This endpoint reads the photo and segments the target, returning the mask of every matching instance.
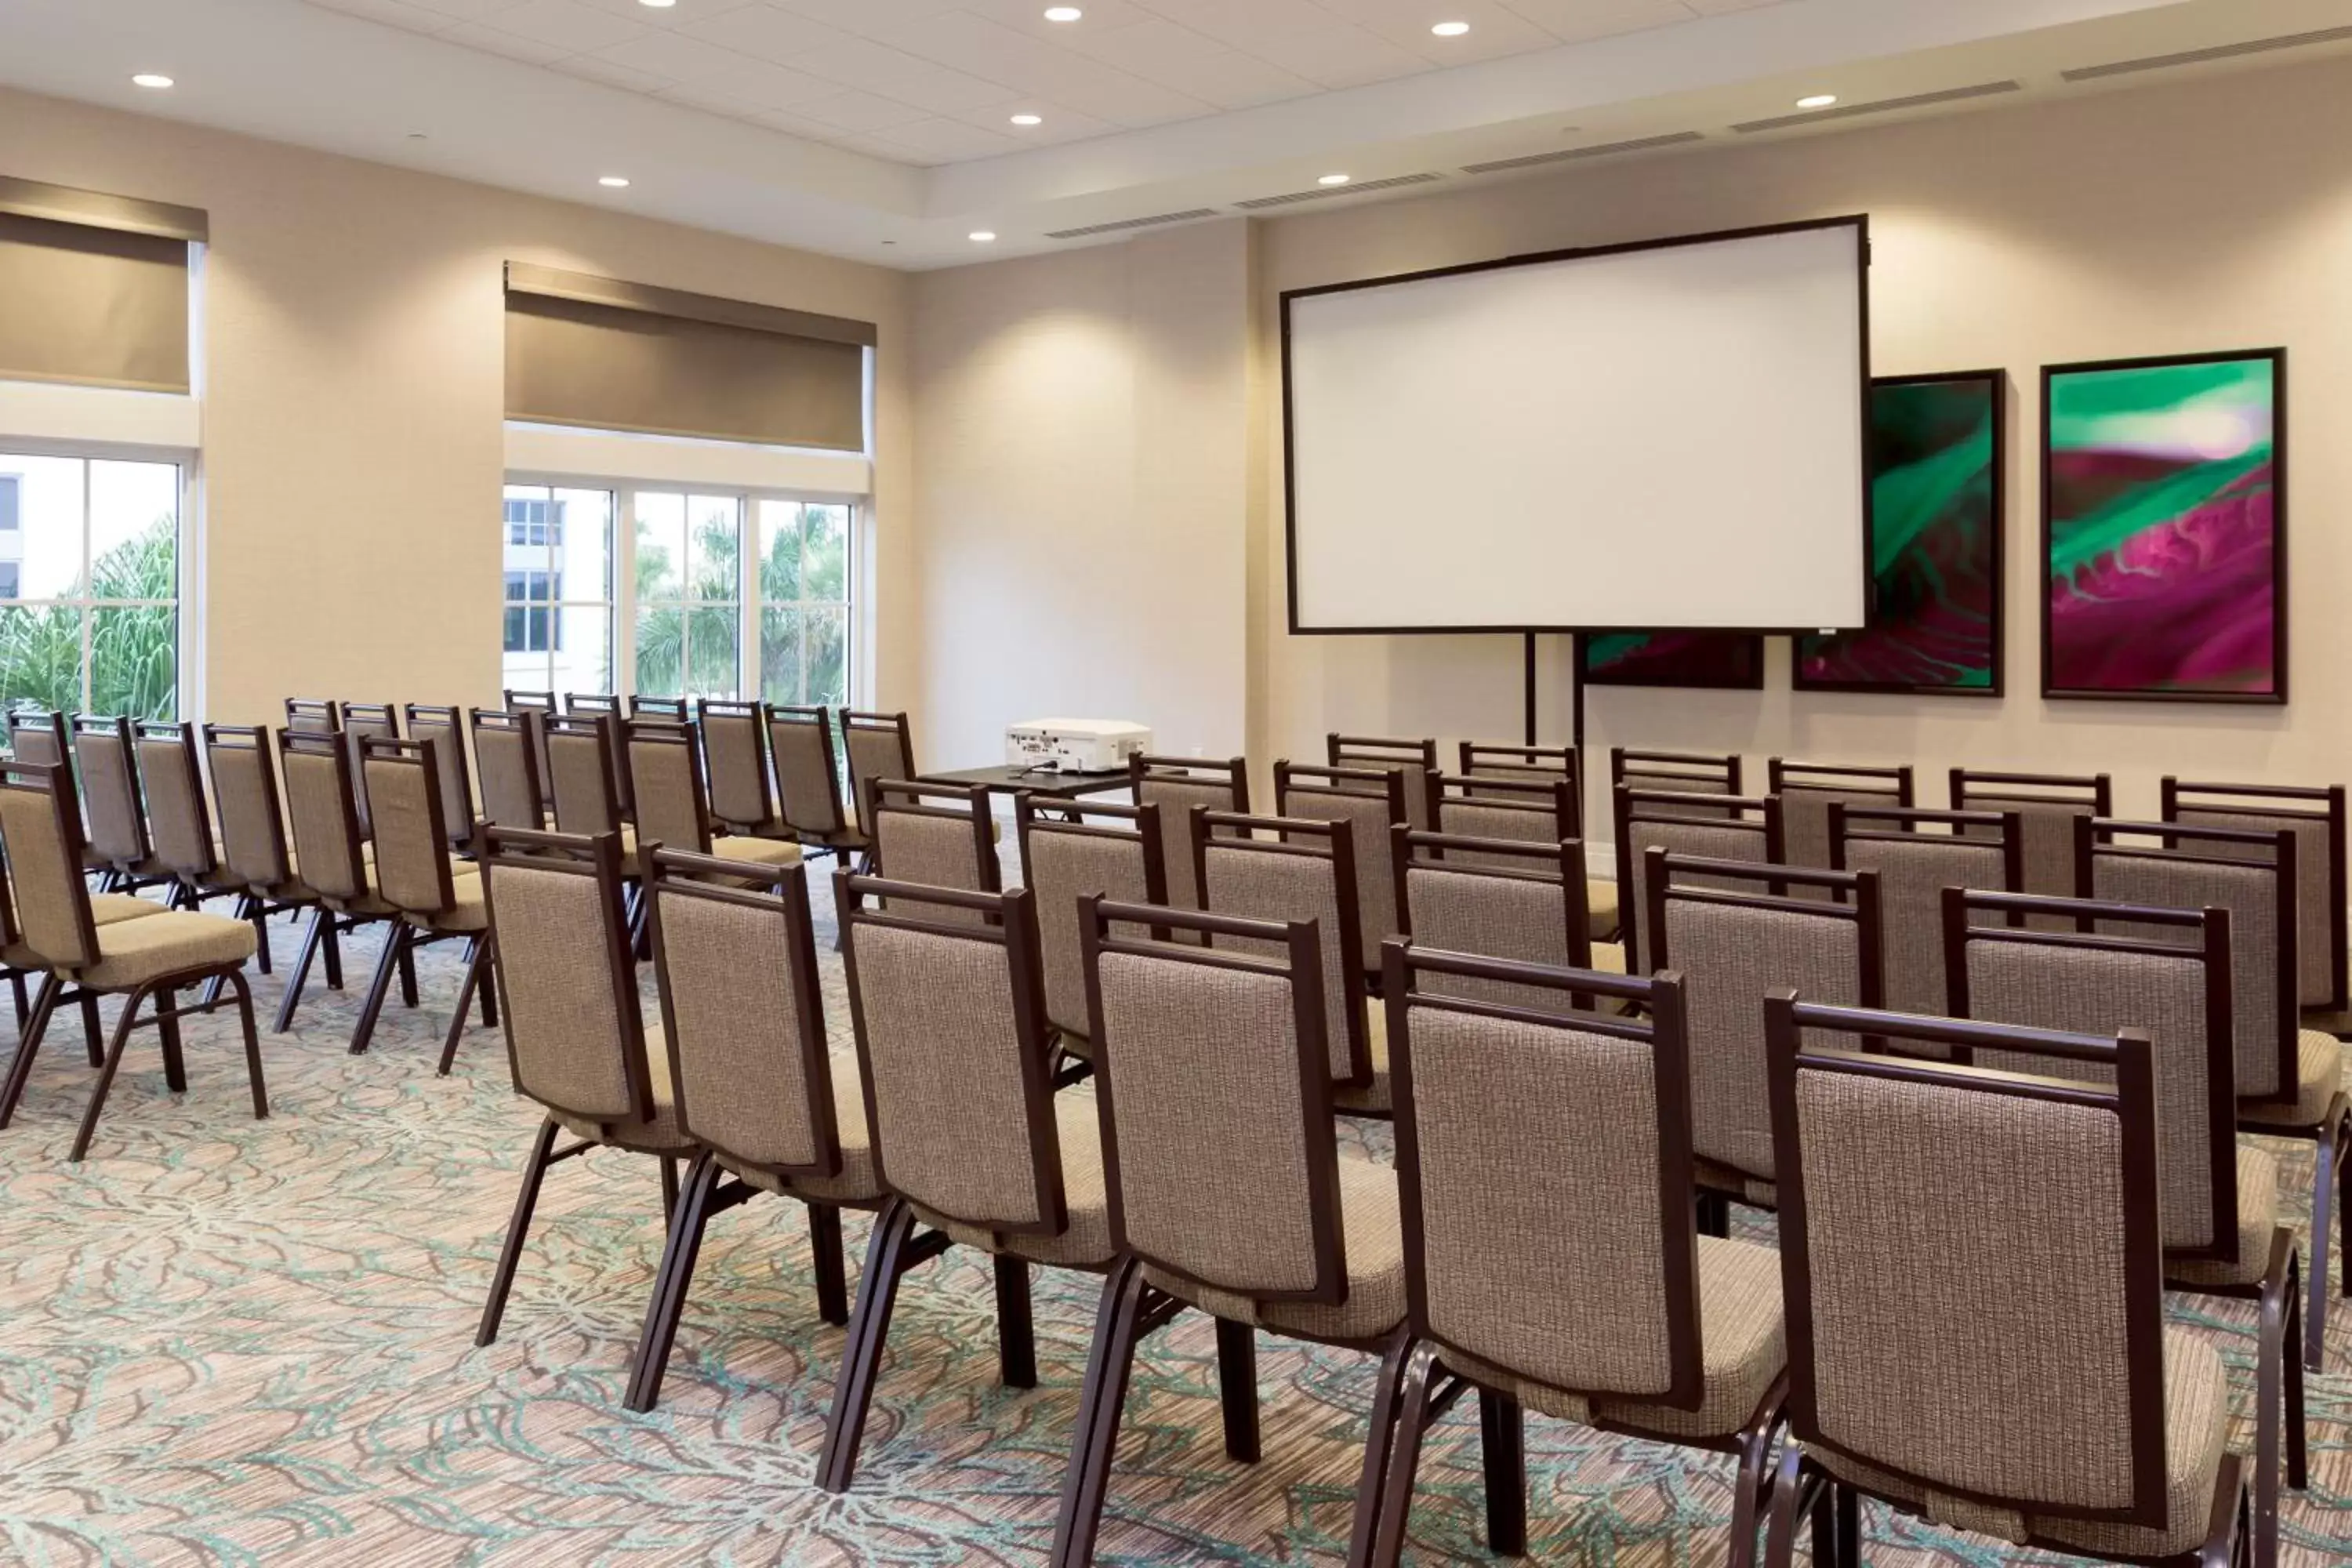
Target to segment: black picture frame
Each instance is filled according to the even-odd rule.
[[[1299,618],[1292,359],[1292,315],[1297,300],[1507,268],[1811,231],[1853,228],[1858,255],[1857,283],[1862,392],[1856,416],[1866,446],[1870,415],[1870,241],[1868,215],[1864,213],[1595,246],[1571,247],[1284,290],[1278,298],[1286,629],[1292,636],[1417,636],[1649,633],[1662,628],[1642,625],[1491,624],[1369,626],[1306,626]],[[1863,558],[1868,563],[1872,547],[1871,484],[1866,461],[1860,475]],[[1704,629],[1759,636],[1789,633],[1801,628],[1777,626]]]
[[[1944,384],[1983,384],[1990,404],[1991,435],[1988,579],[1991,588],[1989,602],[1990,684],[1983,686],[1808,677],[1805,668],[1806,647],[1818,638],[1803,635],[1791,637],[1791,684],[1796,691],[1933,696],[1970,700],[1999,699],[2005,693],[2007,619],[2005,612],[2008,516],[2009,406],[2010,377],[2005,368],[1874,377],[1871,390]],[[1868,475],[1874,485],[1880,474],[1876,460],[1878,427],[1874,405],[1872,459]],[[1872,597],[1874,622],[1885,602],[1884,586],[1874,574]]]
[[[2282,347],[2053,363],[2042,366],[2041,505],[2038,606],[2042,696],[2057,700],[2214,703],[2239,706],[2284,706],[2289,694],[2288,494],[2288,424],[2289,393],[2287,349]],[[2052,414],[2056,384],[2062,376],[2255,361],[2268,361],[2272,364],[2271,557],[2271,645],[2272,690],[2261,692],[2182,689],[2064,687],[2054,680],[2051,563],[2053,537],[2054,449]]]
[[[1658,668],[1621,669],[1593,664],[1593,652],[1598,637],[1581,635],[1575,639],[1578,680],[1581,686],[1692,689],[1761,690],[1764,684],[1764,639],[1761,634],[1675,628],[1645,633],[1609,633],[1601,636],[1641,636],[1687,639],[1694,646],[1684,654],[1682,668],[1662,661]],[[1707,660],[1719,660],[1718,668],[1705,668]]]

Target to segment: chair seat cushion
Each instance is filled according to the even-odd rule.
[[[1730,1165],[1700,1156],[1694,1161],[1696,1184],[1706,1191],[1724,1194],[1752,1206],[1777,1208],[1777,1184],[1752,1175]]]
[[[2168,1521],[2163,1529],[2062,1518],[2000,1513],[1978,1504],[1931,1495],[1905,1481],[1817,1447],[1810,1452],[1832,1473],[1867,1491],[1919,1511],[1934,1522],[2114,1558],[2163,1558],[2192,1552],[2205,1541],[2228,1432],[2229,1392],[2224,1368],[2215,1349],[2189,1331],[2167,1326],[2164,1338]]]
[[[832,1177],[782,1174],[720,1156],[719,1163],[751,1185],[780,1194],[848,1203],[870,1202],[886,1194],[877,1176],[867,1121],[858,1058],[853,1050],[831,1055],[829,1068],[840,1168]]]
[[[122,920],[97,927],[99,961],[81,973],[82,983],[98,990],[127,990],[168,974],[239,964],[255,953],[257,943],[254,926],[244,921],[201,912],[163,910],[152,916]]]
[[[1730,1238],[1697,1237],[1697,1272],[1705,1380],[1702,1401],[1696,1410],[1675,1409],[1652,1403],[1612,1399],[1593,1402],[1595,1419],[1673,1436],[1714,1437],[1736,1432],[1745,1426],[1787,1363],[1780,1256],[1774,1248]]]
[[[488,930],[489,920],[483,881],[478,867],[468,863],[461,868],[453,864],[452,888],[453,900],[450,909],[431,917],[409,914],[410,922],[436,931],[470,933]]]
[[[2231,1286],[2254,1285],[2263,1279],[2269,1258],[2273,1236],[2279,1223],[2279,1199],[2276,1160],[2270,1152],[2242,1140],[2236,1147],[2237,1215],[2235,1261],[2227,1264],[2210,1260],[2179,1260],[2168,1263],[2168,1280],[2179,1284]]]
[[[1375,998],[1367,1006],[1369,1054],[1371,1067],[1370,1079],[1363,1084],[1349,1086],[1334,1085],[1333,1096],[1334,1109],[1362,1114],[1386,1115],[1391,1112],[1391,1062],[1387,1031],[1387,1014],[1384,1003]]]
[[[1612,937],[1621,929],[1622,920],[1618,890],[1614,880],[1588,878],[1587,885],[1589,932],[1596,940]]]
[[[686,1136],[680,1122],[671,1078],[667,1044],[659,1025],[647,1023],[644,1031],[652,1112],[647,1120],[601,1123],[550,1108],[549,1114],[564,1129],[587,1141],[647,1152],[675,1154],[690,1151],[697,1146]]]
[[[1098,1268],[1109,1263],[1116,1253],[1110,1236],[1098,1110],[1090,1097],[1082,1095],[1057,1096],[1054,1102],[1065,1196],[1066,1226],[1058,1236],[992,1232],[913,1205],[919,1217],[961,1243],[1046,1265]]]
[[[1315,1339],[1360,1342],[1386,1338],[1403,1320],[1407,1307],[1400,1203],[1395,1170],[1342,1155],[1338,1162],[1343,1246],[1349,1279],[1346,1300],[1339,1303],[1258,1302],[1230,1297],[1147,1268],[1145,1276],[1153,1285],[1218,1315]]]
[[[2316,1029],[2303,1028],[2298,1036],[2296,1094],[2293,1102],[2240,1100],[2241,1124],[2294,1130],[2309,1129],[2325,1118],[2343,1083],[2343,1046],[2335,1037]]]
[[[803,858],[800,847],[795,843],[781,839],[734,836],[714,838],[711,852],[716,857],[770,866],[795,865]]]
[[[90,896],[89,904],[94,925],[101,927],[131,920],[168,912],[165,906],[159,901],[121,894],[98,894]],[[0,950],[0,965],[17,970],[38,970],[49,967],[29,945],[20,942]]]

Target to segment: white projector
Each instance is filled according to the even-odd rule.
[[[1127,768],[1129,756],[1149,751],[1152,732],[1146,726],[1118,721],[1049,718],[1010,724],[1006,731],[1007,766],[1043,771],[1086,773],[1109,772]]]

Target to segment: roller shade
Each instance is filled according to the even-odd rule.
[[[513,420],[853,452],[865,452],[865,359],[877,333],[870,323],[677,291],[509,261],[506,294],[506,413]]]
[[[189,246],[206,237],[206,215],[202,211],[0,176],[0,379],[65,383],[184,394],[191,390]]]

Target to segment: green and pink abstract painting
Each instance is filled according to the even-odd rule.
[[[2284,350],[2056,367],[2045,369],[2043,689],[2047,696],[2275,702],[2285,700],[2284,504]]]

